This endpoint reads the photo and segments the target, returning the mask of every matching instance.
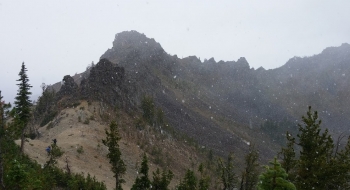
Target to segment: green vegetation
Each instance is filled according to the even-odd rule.
[[[145,190],[150,189],[151,183],[148,177],[148,173],[149,169],[148,164],[148,160],[146,154],[144,153],[142,161],[140,170],[139,171],[139,175],[140,173],[141,177],[137,176],[137,177],[134,184],[131,189],[132,190]]]
[[[89,175],[85,178],[83,174],[69,174],[56,167],[57,158],[61,156],[63,152],[60,148],[53,144],[51,146],[52,148],[49,154],[49,159],[43,167],[33,161],[27,156],[22,154],[18,154],[18,146],[14,143],[13,139],[8,139],[6,132],[5,135],[6,140],[1,140],[1,149],[4,154],[2,158],[4,176],[3,181],[4,189],[33,189],[42,190],[62,188],[65,189],[91,189],[104,190],[106,189],[105,185]]]
[[[253,145],[250,145],[248,154],[245,157],[245,168],[243,172],[242,171],[240,189],[243,190],[252,190],[256,189],[256,186],[258,182],[259,172],[260,174],[258,161],[259,155],[257,151]]]
[[[198,190],[205,190],[209,189],[210,183],[210,177],[206,174],[204,165],[205,164],[201,163],[198,168],[198,172],[200,172],[200,178],[198,182]]]
[[[230,153],[228,157],[226,162],[222,162],[224,161],[221,159],[218,160],[218,167],[220,174],[220,180],[223,186],[223,189],[232,189],[236,187],[237,181],[237,177],[234,171],[234,158],[233,153]]]
[[[90,122],[89,118],[86,118],[84,122],[82,123],[88,125]]]
[[[350,188],[349,184],[350,178],[350,174],[347,169],[350,168],[350,140],[349,138],[344,149],[340,151],[339,146],[341,138],[339,138],[335,146],[332,138],[328,133],[328,129],[325,129],[322,133],[320,126],[322,120],[319,120],[317,111],[312,112],[311,107],[310,106],[307,115],[302,117],[303,125],[299,124],[299,132],[296,139],[291,135],[287,133],[288,146],[281,151],[282,162],[282,166],[286,168],[286,172],[288,173],[290,181],[294,183],[297,189],[346,189]],[[300,150],[300,152],[296,154],[295,150]]]
[[[3,156],[4,158],[4,150],[2,144],[3,146],[5,135],[4,137],[5,127],[5,107],[5,102],[2,101],[2,97],[3,98],[1,94],[1,89],[0,91],[0,189],[5,189],[3,178],[4,176],[4,170],[3,172],[4,166],[4,161]]]
[[[79,146],[77,149],[77,153],[79,154],[83,154],[84,152],[83,146]]]
[[[36,190],[59,189],[83,189],[106,190],[106,186],[102,183],[97,181],[95,177],[92,177],[88,174],[86,178],[83,174],[72,174],[69,172],[64,172],[56,166],[57,160],[63,154],[63,150],[55,144],[51,144],[51,148],[48,154],[48,160],[44,166],[42,166],[32,160],[27,156],[17,150],[23,150],[23,146],[26,127],[30,119],[34,119],[31,112],[32,106],[28,96],[30,94],[29,90],[31,86],[28,83],[29,80],[26,74],[27,69],[25,67],[23,62],[21,72],[20,70],[19,88],[15,103],[16,107],[10,112],[7,111],[11,106],[2,101],[1,90],[0,93],[0,189],[31,189]],[[44,113],[45,101],[41,101],[36,111]],[[21,149],[13,141],[19,137],[21,137]],[[13,118],[12,122],[5,122],[7,114]]]
[[[48,153],[49,157],[49,159],[46,163],[45,167],[50,167],[54,166],[57,162],[57,159],[62,156],[64,152],[61,150],[62,149],[55,144],[53,142],[50,147],[51,147],[51,149]]]
[[[117,125],[115,121],[112,121],[109,127],[109,131],[107,130],[105,131],[106,135],[106,139],[103,139],[102,142],[105,146],[107,146],[109,151],[107,155],[109,162],[112,166],[111,170],[114,174],[114,176],[116,180],[116,190],[120,190],[122,189],[121,184],[125,182],[123,178],[121,177],[125,174],[126,170],[126,166],[124,162],[121,158],[121,153],[120,151],[118,142],[119,142],[121,138],[118,131]]]
[[[287,121],[277,122],[266,121],[261,127],[263,131],[278,143],[285,145],[279,154],[281,158],[281,163],[275,158],[261,175],[258,162],[260,156],[254,146],[250,146],[249,151],[245,157],[243,169],[238,176],[233,153],[228,154],[227,160],[218,159],[217,165],[213,164],[214,156],[211,150],[205,155],[209,161],[199,165],[198,170],[188,169],[176,189],[181,190],[204,190],[212,188],[210,172],[218,171],[216,178],[221,184],[214,188],[248,190],[259,189],[264,190],[273,189],[300,190],[319,189],[350,189],[350,137],[342,150],[340,144],[343,136],[339,137],[335,144],[327,129],[321,130],[321,122],[316,111],[312,112],[310,106],[307,115],[302,117],[302,123],[296,129],[293,123]],[[105,185],[89,175],[79,174],[71,174],[67,159],[67,173],[57,167],[57,161],[65,152],[55,144],[51,144],[46,164],[42,166],[31,160],[23,152],[24,139],[27,126],[32,118],[42,126],[53,120],[59,112],[58,108],[54,105],[55,91],[50,91],[43,85],[43,93],[32,113],[32,104],[29,98],[31,88],[24,63],[20,72],[19,87],[14,108],[11,112],[7,112],[11,106],[2,101],[1,90],[0,94],[0,189],[95,189],[99,190],[106,189]],[[141,148],[145,148],[152,157],[154,163],[164,168],[163,173],[158,168],[153,174],[152,182],[149,178],[148,159],[145,152],[142,159],[141,168],[133,186],[132,190],[144,189],[161,190],[167,190],[170,183],[174,176],[172,171],[164,169],[168,164],[168,160],[164,162],[164,157],[169,158],[169,153],[164,149],[150,143],[146,145],[141,143],[148,143],[143,139],[139,139]],[[140,130],[149,130],[139,134],[146,136],[148,132],[157,131],[154,138],[162,141],[168,133],[188,144],[198,147],[194,140],[184,135],[179,135],[166,123],[164,113],[161,109],[156,107],[152,97],[145,96],[142,102],[142,118],[135,118],[135,125]],[[116,122],[110,122],[109,129],[105,131],[107,137],[101,141],[109,150],[107,156],[116,180],[116,190],[122,190],[123,176],[126,172],[126,166],[121,157],[121,152],[118,144],[121,139]],[[21,137],[21,144],[20,149],[13,141]],[[84,153],[84,148],[80,145],[77,151],[78,155]],[[12,122],[6,123],[7,115],[13,117]],[[284,135],[280,135],[288,130],[286,136],[287,142],[283,144]],[[83,123],[87,124],[95,117],[90,116]],[[107,113],[100,117],[110,119]],[[192,159],[192,169],[197,165]],[[101,147],[98,143],[97,150],[101,152]],[[82,123],[80,115],[77,119]],[[53,126],[52,121],[47,127]],[[82,105],[79,110],[85,110]],[[81,105],[77,102],[73,106]]]
[[[174,175],[170,170],[167,171],[165,170],[164,169],[161,175],[160,172],[159,168],[157,168],[156,172],[153,172],[153,181],[151,183],[152,187],[151,190],[169,190],[169,188],[168,187]]]
[[[146,96],[142,99],[141,107],[143,111],[143,117],[146,122],[152,126],[154,125],[155,111],[155,107],[154,102],[152,97]]]
[[[159,168],[157,168],[156,172],[153,172],[153,181],[150,181],[148,174],[149,169],[148,164],[148,160],[146,154],[144,153],[142,161],[140,170],[139,171],[139,175],[140,173],[141,177],[138,176],[135,181],[131,189],[134,190],[166,190],[170,189],[168,187],[173,177],[173,173],[169,170],[168,171],[164,170],[163,171],[161,175]]]
[[[281,164],[277,161],[276,157],[273,162],[269,162],[272,166],[273,167],[265,166],[266,170],[265,172],[260,175],[259,179],[258,190],[271,190],[275,189],[288,190],[296,190],[296,187],[290,182],[287,179],[288,174],[286,172],[281,166]]]
[[[177,190],[196,190],[197,188],[197,179],[194,173],[194,171],[188,169],[183,179],[180,183],[178,187],[177,186]]]
[[[29,95],[31,95],[31,92],[29,91],[32,86],[28,83],[29,81],[27,74],[26,75],[27,70],[23,61],[19,74],[20,78],[16,81],[19,81],[18,88],[19,86],[18,92],[16,97],[15,106],[16,110],[14,119],[15,123],[14,127],[16,127],[15,131],[19,133],[21,137],[21,141],[20,152],[23,153],[24,147],[24,142],[25,134],[24,134],[27,127],[27,125],[31,117],[31,108],[32,104],[30,98],[29,100]]]

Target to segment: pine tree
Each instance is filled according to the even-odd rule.
[[[233,153],[230,153],[227,159],[227,161],[225,164],[220,158],[218,161],[218,166],[220,173],[220,179],[223,185],[223,190],[231,190],[235,188],[237,183],[237,177],[234,172],[234,160]]]
[[[146,122],[152,126],[154,125],[155,113],[155,107],[154,102],[152,97],[146,96],[145,96],[142,101],[141,105],[143,112],[143,117],[146,121]]]
[[[350,189],[350,183],[349,185],[350,178],[350,174],[349,170],[350,166],[350,137],[348,137],[347,143],[344,149],[339,152],[336,150],[334,153],[334,157],[330,159],[328,166],[329,166],[328,170],[328,174],[326,178],[331,180],[327,180],[327,189]]]
[[[182,180],[177,188],[177,190],[196,190],[197,188],[197,178],[196,178],[194,173],[193,171],[188,169],[183,180]]]
[[[107,130],[105,131],[106,135],[106,139],[102,140],[103,144],[108,147],[109,152],[107,155],[108,159],[109,157],[109,162],[112,166],[111,170],[114,174],[114,176],[116,179],[116,190],[120,190],[122,189],[121,184],[125,182],[122,178],[126,171],[126,167],[124,161],[122,160],[118,142],[119,142],[121,138],[118,131],[116,121],[112,121],[109,127],[110,129],[109,133]]]
[[[156,123],[157,127],[159,127],[163,125],[165,123],[164,118],[164,113],[161,108],[157,108],[157,112],[156,115],[157,115],[156,119]]]
[[[204,164],[202,163],[201,163],[198,168],[198,170],[200,173],[200,178],[198,184],[198,190],[205,190],[209,189],[210,182],[210,178],[209,176],[205,174],[204,168]]]
[[[286,171],[288,175],[288,179],[294,179],[296,174],[295,173],[295,169],[297,164],[296,155],[294,147],[295,143],[295,138],[288,132],[286,133],[287,143],[287,147],[283,148],[279,154],[282,158],[282,166]]]
[[[18,81],[21,83],[17,84],[19,87],[17,95],[15,99],[16,99],[15,104],[16,112],[15,117],[15,121],[18,128],[17,130],[21,133],[21,143],[20,152],[23,153],[24,145],[24,134],[28,123],[31,116],[31,108],[32,104],[30,98],[29,100],[29,95],[31,95],[31,92],[29,91],[32,86],[28,83],[29,81],[27,74],[26,75],[27,70],[23,61],[22,65],[21,70],[19,73],[20,78],[16,81]]]
[[[151,183],[151,190],[169,190],[169,188],[168,187],[174,175],[170,170],[167,171],[165,170],[164,169],[161,175],[160,172],[159,168],[157,168],[156,172],[153,172],[153,181]]]
[[[274,158],[274,161],[269,163],[273,166],[272,167],[266,166],[266,171],[260,175],[259,179],[258,190],[296,190],[296,188],[293,183],[289,182],[287,179],[288,174],[286,172],[281,166],[281,164],[276,160],[278,159]]]
[[[64,152],[62,151],[60,147],[59,147],[54,143],[52,143],[50,147],[51,147],[51,149],[49,153],[48,152],[49,159],[46,163],[45,168],[50,168],[54,167],[57,163],[57,159],[62,156]]]
[[[339,137],[336,148],[334,148],[333,140],[326,129],[322,133],[320,125],[322,121],[318,119],[318,115],[316,111],[312,112],[310,106],[307,115],[302,117],[303,125],[299,125],[299,132],[296,139],[287,133],[287,141],[288,139],[287,147],[282,149],[281,153],[283,161],[283,166],[286,168],[289,175],[289,179],[295,184],[298,189],[306,190],[311,189],[349,189],[350,174],[349,172],[350,164],[350,139],[344,149],[340,151],[338,150],[338,146],[341,140],[342,136]],[[298,154],[295,153],[295,149],[300,150]]]
[[[0,92],[0,129],[4,129],[3,128],[5,124],[4,111],[3,104],[6,104],[2,101],[2,97],[3,98],[1,94],[1,89]]]
[[[259,166],[258,161],[259,155],[257,151],[254,146],[255,145],[250,145],[249,149],[249,153],[245,156],[245,169],[242,173],[241,181],[241,185],[240,190],[251,190],[255,189],[258,182],[259,172]]]
[[[4,104],[6,104],[2,101],[2,97],[1,92],[0,90],[0,189],[5,189],[3,178],[4,177],[3,166],[4,162],[3,161],[3,152],[2,147],[4,139],[3,140],[4,136],[5,121],[4,112]]]
[[[332,138],[328,133],[327,128],[321,135],[321,127],[320,129],[321,120],[318,120],[318,115],[316,110],[313,114],[310,106],[306,117],[303,116],[302,119],[304,126],[299,124],[299,134],[297,135],[299,139],[299,143],[298,143],[301,147],[298,170],[297,172],[298,176],[296,179],[297,188],[302,189],[325,189],[326,181],[319,181],[326,176],[328,172],[327,169],[328,161],[329,157],[332,153],[334,147]]]
[[[146,154],[145,155],[144,153],[143,158],[139,172],[142,176],[140,177],[141,178],[137,177],[134,184],[131,189],[132,190],[146,190],[150,189],[151,182],[150,181],[148,177],[148,170],[149,172],[148,162]]]

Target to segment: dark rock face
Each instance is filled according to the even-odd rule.
[[[63,79],[62,85],[56,96],[58,101],[62,99],[64,103],[60,105],[72,105],[81,99],[104,102],[108,105],[115,107],[124,108],[127,110],[136,108],[140,98],[135,95],[137,95],[135,85],[132,81],[127,79],[125,73],[124,67],[120,67],[106,59],[101,59],[96,65],[89,70],[89,75],[81,80],[80,86],[75,82],[73,77],[66,75]]]
[[[135,63],[128,62],[126,61],[138,57],[142,60],[148,59],[165,53],[162,47],[153,39],[149,39],[143,34],[141,34],[135,31],[131,31],[129,32],[122,32],[115,35],[115,40],[114,40],[112,49],[107,50],[104,55],[101,56],[101,58],[107,58],[114,63],[125,66],[124,64],[131,66]]]
[[[67,96],[75,96],[77,94],[78,90],[78,86],[74,81],[74,79],[69,75],[65,75],[63,79],[63,83],[62,86],[57,94],[58,97]]]
[[[71,106],[75,104],[79,99],[79,88],[77,84],[75,83],[74,78],[69,75],[65,75],[67,76],[64,76],[63,80],[62,80],[60,89],[57,93],[56,96],[56,100],[62,102],[58,105],[61,106],[65,107],[67,106]],[[62,100],[64,101],[61,101]]]
[[[121,107],[126,108],[131,108],[135,104],[131,94],[134,90],[133,86],[126,80],[125,75],[125,71],[123,67],[119,67],[106,59],[101,59],[96,66],[91,69],[89,77],[87,79],[83,79],[81,83],[81,98],[86,99],[101,101],[107,103],[108,105]]]

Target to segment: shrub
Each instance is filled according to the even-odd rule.
[[[80,146],[77,150],[77,151],[79,154],[83,154],[84,152],[83,146]]]
[[[72,104],[72,107],[76,107],[80,105],[80,102],[76,102]]]
[[[85,124],[89,124],[89,119],[88,118],[82,123]]]

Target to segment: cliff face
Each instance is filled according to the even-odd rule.
[[[104,102],[111,106],[115,106],[130,109],[131,107],[135,107],[135,103],[133,97],[135,91],[134,86],[127,81],[125,77],[125,68],[116,66],[106,59],[101,59],[96,65],[96,66],[91,68],[89,76],[85,79],[83,79],[80,86],[81,90],[81,98],[89,100],[94,100]]]

